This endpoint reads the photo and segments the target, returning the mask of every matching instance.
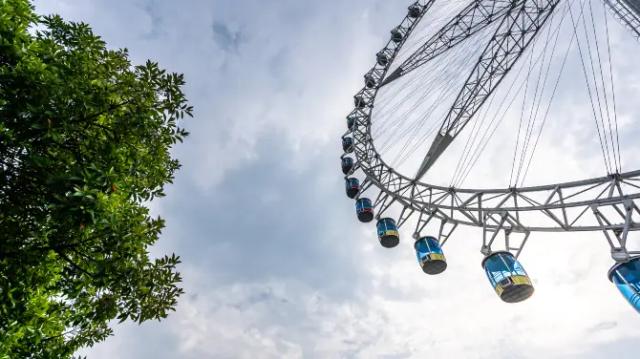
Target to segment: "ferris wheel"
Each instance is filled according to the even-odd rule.
[[[440,274],[448,267],[443,249],[459,224],[482,228],[481,253],[485,256],[482,265],[494,290],[503,301],[513,303],[528,299],[534,292],[532,282],[518,259],[533,232],[601,232],[611,248],[614,265],[607,275],[634,308],[640,313],[640,248],[633,248],[631,233],[640,229],[640,169],[628,170],[623,164],[619,118],[620,84],[615,81],[610,36],[613,25],[608,17],[615,19],[635,37],[640,37],[640,0],[482,0],[450,1],[420,0],[410,5],[403,21],[391,30],[390,40],[375,56],[375,64],[364,76],[364,86],[354,97],[355,109],[346,117],[347,131],[342,137],[341,163],[348,197],[355,200],[356,213],[360,222],[376,221],[378,240],[383,247],[392,248],[400,244],[400,228],[409,227],[419,265],[426,274]],[[580,87],[589,100],[575,112],[587,111],[584,117],[594,130],[590,140],[599,145],[595,156],[605,164],[596,166],[599,174],[590,178],[559,181],[552,176],[546,184],[524,185],[545,126],[554,120],[553,103],[560,95],[569,98],[575,91],[562,89],[561,80],[566,72],[584,79]],[[508,185],[492,187],[466,183],[486,151],[487,145],[495,145],[494,136],[511,119],[510,146],[500,144],[496,153],[508,159],[488,161],[483,173],[489,173],[502,162],[507,170]],[[450,182],[438,183],[432,178],[443,178],[444,167],[452,171]]]

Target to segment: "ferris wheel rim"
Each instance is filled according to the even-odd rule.
[[[472,208],[461,206],[440,204],[431,202],[427,204],[415,200],[415,193],[434,192],[446,192],[476,196],[496,194],[509,195],[513,193],[521,194],[535,192],[553,191],[559,188],[576,188],[601,184],[613,181],[635,180],[640,179],[640,169],[621,173],[615,173],[579,180],[533,186],[498,188],[467,188],[435,185],[409,177],[398,172],[385,161],[377,150],[373,140],[371,129],[372,123],[371,118],[376,99],[381,86],[379,84],[385,79],[388,72],[406,41],[428,10],[428,4],[433,4],[433,0],[420,0],[413,3],[425,7],[419,17],[412,20],[408,14],[397,28],[408,22],[410,26],[406,28],[405,36],[401,42],[395,44],[391,39],[379,53],[391,54],[386,64],[382,66],[377,62],[367,74],[378,72],[381,76],[375,87],[371,89],[366,86],[355,96],[367,95],[369,103],[364,109],[357,107],[350,115],[361,113],[354,129],[347,131],[346,135],[352,134],[355,140],[354,150],[357,161],[366,176],[375,186],[401,204],[406,208],[411,207],[415,210],[423,210],[432,208],[436,210],[483,212],[508,211],[521,212],[539,210],[548,210],[549,206],[541,205],[534,205],[517,207],[495,208]],[[622,194],[605,199],[597,198],[590,201],[556,204],[556,208],[574,207],[581,206],[606,205],[640,198],[640,190],[637,194]],[[602,226],[560,226],[554,227],[523,227],[523,229],[534,231],[589,231],[602,230]],[[410,196],[404,196],[395,191],[389,189],[384,183],[397,182],[412,188]],[[480,226],[479,222],[460,220],[453,220],[454,222],[467,225]],[[361,127],[365,127],[364,133],[356,134]],[[387,177],[386,181],[381,179],[383,173]],[[640,229],[638,225],[631,230]],[[365,146],[358,149],[358,145]]]
[[[514,187],[486,188],[467,188],[452,186],[435,185],[420,180],[416,180],[403,174],[398,172],[382,158],[376,148],[371,131],[372,125],[371,118],[377,94],[382,86],[375,88],[374,94],[371,98],[371,105],[367,115],[366,125],[368,137],[371,145],[378,157],[379,162],[390,171],[395,173],[400,177],[408,181],[413,181],[418,185],[437,190],[449,190],[461,193],[507,193],[516,190],[520,192],[532,192],[552,189],[556,187],[570,187],[593,184],[616,176],[623,178],[635,177],[640,175],[640,169],[618,173],[613,173],[602,176],[585,178],[577,180],[567,181],[542,185]],[[386,75],[393,64],[398,53],[405,44],[406,40],[399,44],[385,67],[384,71],[385,75],[381,78],[386,80]],[[418,24],[424,15],[424,12],[416,21],[415,25]],[[408,39],[413,30],[412,28],[406,35]]]

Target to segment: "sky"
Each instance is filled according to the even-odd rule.
[[[155,60],[168,70],[186,74],[186,94],[195,108],[195,116],[183,124],[192,134],[173,151],[184,166],[164,198],[152,204],[153,212],[168,220],[166,229],[152,252],[155,256],[173,252],[181,256],[185,292],[174,314],[162,322],[115,325],[115,336],[82,352],[90,358],[422,358],[636,358],[640,333],[639,318],[605,277],[611,263],[609,248],[600,234],[534,234],[521,258],[537,289],[531,300],[512,306],[499,301],[480,267],[481,229],[460,228],[445,249],[450,267],[439,277],[426,276],[417,265],[409,233],[403,232],[402,244],[392,251],[379,247],[373,226],[357,223],[352,202],[346,199],[339,167],[340,137],[345,131],[345,116],[352,107],[352,95],[362,87],[362,77],[393,27],[403,18],[408,1],[368,0],[183,0],[35,0],[36,11],[42,14],[58,13],[68,20],[88,22],[111,48],[128,48],[133,63]],[[571,157],[565,146],[589,135],[556,129],[557,148],[550,142],[542,151],[543,160],[559,152]],[[575,167],[588,168],[590,159],[573,158]],[[638,90],[637,78],[629,77],[628,91]]]

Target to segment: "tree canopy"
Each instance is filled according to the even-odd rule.
[[[37,16],[28,0],[0,0],[0,358],[70,358],[79,348],[93,345],[112,334],[109,324],[113,320],[142,322],[166,317],[175,307],[182,290],[179,286],[180,276],[176,269],[179,259],[174,254],[152,259],[148,248],[158,240],[165,223],[161,218],[152,218],[146,205],[163,194],[164,186],[172,181],[180,165],[169,150],[188,134],[178,123],[193,113],[183,93],[183,75],[165,71],[153,62],[133,67],[125,50],[110,50],[87,24],[67,22],[58,16]]]

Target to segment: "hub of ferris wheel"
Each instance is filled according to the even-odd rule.
[[[419,0],[409,6],[406,16],[399,25],[393,28],[387,44],[375,55],[375,65],[364,75],[364,86],[354,97],[354,109],[347,117],[347,131],[342,137],[341,163],[347,196],[354,200],[357,217],[363,224],[375,221],[379,243],[386,248],[393,248],[400,243],[400,229],[412,220],[415,224],[412,234],[416,257],[420,267],[426,274],[436,275],[446,270],[447,263],[443,248],[459,225],[482,227],[482,266],[493,289],[504,302],[513,303],[525,300],[535,292],[530,278],[518,259],[532,232],[602,232],[611,248],[611,255],[615,263],[607,275],[631,305],[640,313],[640,250],[632,250],[628,240],[629,234],[640,229],[640,209],[636,202],[640,197],[640,170],[623,173],[615,171],[598,178],[539,186],[481,190],[439,186],[420,182],[423,177],[478,113],[487,100],[491,96],[556,13],[566,4],[570,12],[570,0],[470,0],[458,13],[418,46],[391,72],[391,67],[401,49],[422,19],[434,6],[436,0]],[[452,104],[415,175],[410,177],[403,175],[387,164],[375,147],[371,127],[371,117],[378,91],[471,40],[484,30],[492,30],[493,34]],[[613,16],[636,36],[640,38],[640,0],[595,0],[601,2]],[[523,215],[534,213],[544,220],[540,223],[529,223]],[[399,216],[393,217],[387,213],[393,205],[400,209]],[[367,195],[377,190],[375,198]],[[427,228],[435,228],[427,235]]]

